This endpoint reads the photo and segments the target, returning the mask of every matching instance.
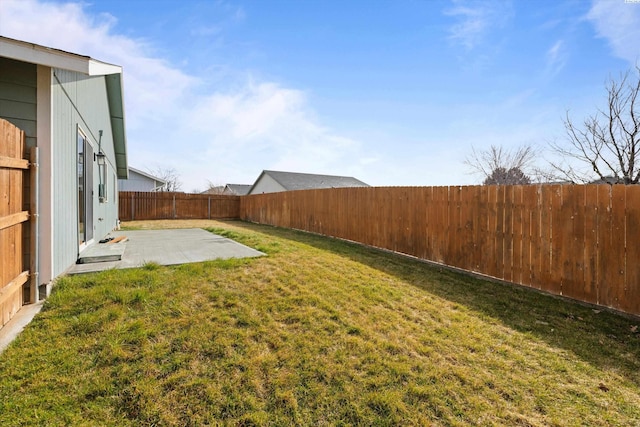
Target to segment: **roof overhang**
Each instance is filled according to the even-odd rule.
[[[122,68],[119,66],[99,61],[87,56],[80,55],[23,41],[0,36],[0,56],[31,63],[78,72],[90,76],[95,76],[122,73]]]
[[[117,175],[119,179],[128,179],[127,148],[125,126],[124,106],[122,77],[122,73],[117,74],[110,74],[105,77],[113,138],[114,142],[114,147]]]
[[[23,41],[0,36],[0,56],[24,62],[32,63],[54,68],[62,69],[76,72],[90,76],[105,76],[106,86],[114,145],[117,174],[118,178],[124,179],[128,177],[126,140],[122,75],[122,67],[96,60],[90,57],[76,54]]]

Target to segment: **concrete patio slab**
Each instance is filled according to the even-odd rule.
[[[202,229],[188,229],[113,231],[108,237],[115,237],[126,236],[127,240],[116,243],[96,243],[88,247],[81,255],[88,251],[94,256],[98,256],[102,253],[107,254],[122,253],[119,261],[96,262],[74,265],[66,273],[75,274],[101,271],[114,268],[119,269],[139,267],[149,262],[153,262],[163,265],[172,265],[207,261],[218,259],[241,258],[265,256],[265,254],[224,237],[219,236]]]
[[[81,252],[78,260],[78,264],[84,264],[111,261],[118,261],[122,259],[126,246],[126,237],[123,236],[123,240],[116,243],[110,242],[95,244],[91,245]]]

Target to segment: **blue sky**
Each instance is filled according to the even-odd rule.
[[[205,189],[208,183],[252,183],[263,169],[355,176],[372,185],[451,185],[479,183],[462,162],[474,146],[479,151],[493,144],[508,148],[530,143],[543,149],[549,141],[563,139],[562,119],[567,109],[578,121],[603,103],[605,82],[640,62],[640,4],[622,0],[418,1],[413,0],[289,1],[105,0],[79,1],[0,0],[0,34],[89,56],[124,66],[129,164],[139,169],[176,168],[185,190]]]

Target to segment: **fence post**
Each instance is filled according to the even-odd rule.
[[[210,221],[211,217],[211,198],[209,195],[208,200],[208,218]]]
[[[176,197],[174,192],[173,197],[173,216],[175,220],[177,218],[176,203]]]
[[[134,203],[135,197],[134,199],[134,194],[132,191],[131,196],[131,219],[133,222],[134,218]]]

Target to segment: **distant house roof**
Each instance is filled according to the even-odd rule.
[[[218,195],[223,194],[223,192],[225,189],[225,187],[223,186],[212,186],[214,187],[209,187],[208,189],[201,192],[200,194],[205,194]]]
[[[161,191],[166,186],[167,182],[165,179],[159,178],[148,173],[129,166],[128,169],[129,174],[129,179],[120,179],[118,183],[120,191],[148,191],[146,192]]]
[[[227,184],[224,189],[223,194],[244,195],[248,194],[252,186],[251,184],[246,185],[244,184]]]
[[[336,188],[351,187],[368,187],[369,185],[353,177],[338,176],[288,172],[264,170],[250,189],[248,194],[253,194],[261,180],[266,177],[270,178],[282,187],[281,191],[305,190],[310,189]]]
[[[132,171],[144,176],[155,181],[159,182],[166,185],[167,181],[166,180],[155,176],[151,174],[129,166],[129,171]]]
[[[609,184],[611,185],[616,184],[620,184],[624,183],[624,180],[617,178],[619,177],[613,176],[606,176],[603,178],[601,178],[590,182],[590,184]]]
[[[90,76],[104,76],[114,144],[117,174],[118,178],[126,179],[128,175],[127,162],[127,149],[125,129],[125,122],[122,81],[122,67],[93,59],[93,58],[10,38],[0,36],[0,48],[1,56],[19,61],[37,64],[53,68],[58,68],[77,72]]]

